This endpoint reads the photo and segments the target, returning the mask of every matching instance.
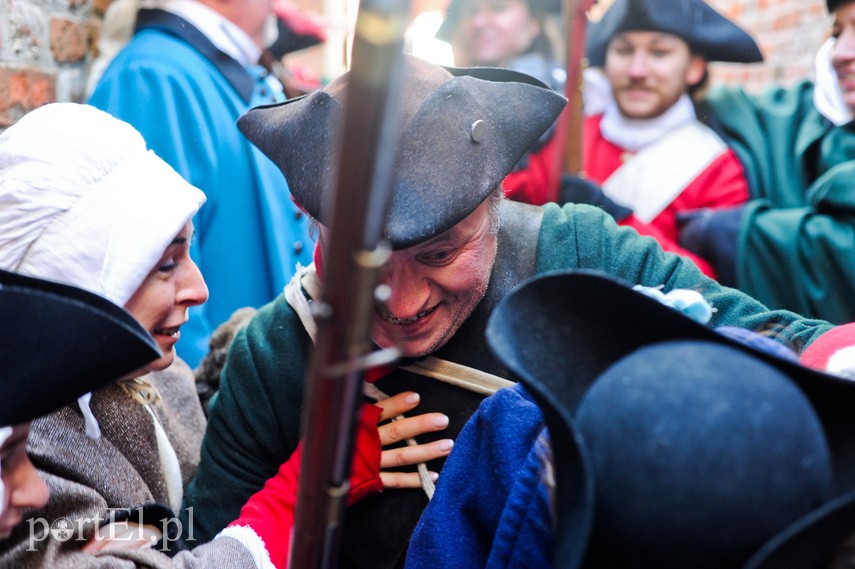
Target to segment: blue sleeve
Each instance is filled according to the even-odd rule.
[[[422,516],[412,536],[406,562],[406,569],[467,568],[485,568],[491,556],[495,556],[494,538],[508,506],[512,488],[518,479],[543,427],[543,417],[538,407],[519,385],[512,388],[500,390],[485,400],[464,427],[441,473],[434,496]],[[545,520],[549,519],[549,511],[541,511]]]

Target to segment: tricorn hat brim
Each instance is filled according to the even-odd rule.
[[[597,377],[616,361],[643,346],[667,340],[705,340],[724,344],[750,353],[784,371],[805,394],[817,410],[833,456],[836,494],[855,489],[855,447],[850,443],[855,421],[851,409],[855,399],[855,381],[815,370],[720,333],[604,274],[584,271],[564,271],[533,278],[516,289],[493,310],[485,333],[490,347],[501,361],[527,385],[550,393],[573,414],[586,391]]]
[[[390,210],[385,233],[395,249],[407,248],[441,234],[469,215],[492,193],[525,153],[552,124],[566,104],[566,99],[528,75],[500,68],[443,68],[409,55],[406,59],[400,132]],[[239,129],[282,170],[294,199],[314,218],[325,224],[331,220],[330,197],[335,181],[338,136],[336,130],[342,117],[347,72],[322,90],[276,105],[255,107],[238,120]]]
[[[79,288],[0,270],[0,318],[7,332],[0,348],[0,391],[0,425],[14,425],[31,420],[60,408],[81,395],[114,381],[160,357],[161,353],[154,340],[128,312],[100,296]]]
[[[604,67],[609,43],[618,34],[631,31],[656,31],[681,37],[695,52],[704,56],[707,61],[746,63],[761,62],[763,58],[761,51],[751,36],[740,27],[720,14],[702,0],[616,0],[599,21],[589,25],[586,40],[586,56],[590,65],[596,67]]]
[[[810,540],[812,523],[824,523],[836,531],[855,517],[855,494],[855,447],[851,443],[855,417],[851,411],[855,398],[855,381],[823,373],[720,333],[604,274],[586,271],[562,271],[533,278],[521,285],[501,301],[492,313],[486,331],[488,344],[495,354],[532,394],[542,407],[550,429],[572,419],[583,397],[595,380],[612,365],[640,348],[671,340],[698,340],[721,344],[749,353],[783,371],[805,395],[815,409],[831,452],[833,495],[839,498],[808,515],[771,541],[752,569],[778,566],[759,563],[766,556],[771,556],[779,547],[816,551],[816,547],[803,543]],[[558,491],[556,508],[561,513],[567,508],[574,517],[578,515],[578,502],[562,502],[562,493]],[[556,545],[576,555],[566,541],[577,542],[577,535],[566,537],[556,532]],[[580,495],[580,488],[569,491]]]
[[[800,518],[772,538],[752,556],[743,569],[802,569],[808,567],[832,566],[830,562],[843,541],[855,531],[855,492],[849,492],[826,503]]]

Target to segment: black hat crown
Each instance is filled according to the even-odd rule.
[[[708,61],[744,63],[761,62],[763,58],[758,46],[748,33],[701,0],[616,0],[598,22],[592,23],[589,27],[586,40],[586,55],[591,66],[600,67],[605,65],[606,54],[609,43],[619,33],[632,31],[657,31],[677,36],[683,39],[693,51],[702,55]]]

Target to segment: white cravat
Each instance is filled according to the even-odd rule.
[[[636,152],[659,139],[666,133],[697,119],[693,103],[688,95],[684,94],[664,113],[660,116],[648,119],[633,119],[625,117],[620,111],[613,97],[606,102],[606,106],[600,126],[603,137],[614,144],[630,152]]]

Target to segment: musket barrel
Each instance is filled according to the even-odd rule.
[[[352,459],[354,436],[360,407],[363,370],[352,363],[362,361],[370,348],[370,323],[374,308],[374,291],[382,264],[383,236],[394,177],[400,95],[403,81],[403,35],[409,13],[409,0],[362,0],[358,12],[352,52],[352,66],[347,86],[335,191],[333,197],[329,242],[324,251],[325,272],[320,301],[326,305],[325,317],[318,319],[318,335],[307,379],[303,419],[303,451],[290,565],[293,569],[312,569],[336,567]]]

